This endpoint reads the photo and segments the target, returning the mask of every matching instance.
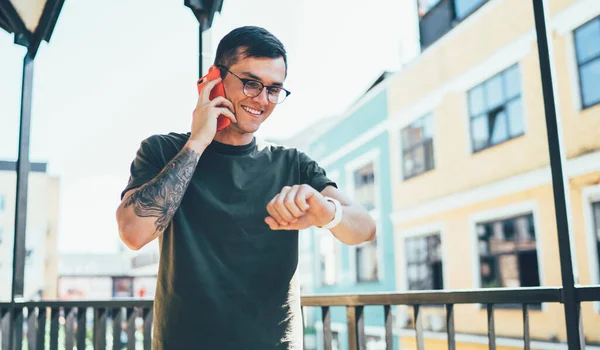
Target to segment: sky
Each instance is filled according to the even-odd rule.
[[[49,45],[43,42],[35,61],[30,160],[48,163],[48,174],[60,179],[59,252],[114,252],[120,246],[115,216],[121,192],[128,180],[129,167],[142,140],[155,133],[189,132],[192,111],[197,99],[196,80],[198,76],[198,24],[191,11],[180,1],[145,0],[70,0],[65,3]],[[328,117],[343,114],[385,69],[395,71],[417,51],[417,32],[414,0],[224,0],[222,12],[216,15],[212,28],[205,36],[204,58],[212,61],[219,39],[235,27],[246,25],[260,25],[277,36],[284,44],[288,53],[288,77],[284,85],[293,94],[279,106],[256,134],[260,137],[287,138],[309,125]],[[15,160],[17,156],[22,64],[25,48],[13,44],[13,36],[3,31],[0,35],[0,160]]]

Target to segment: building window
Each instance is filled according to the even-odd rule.
[[[355,201],[368,211],[372,210],[376,208],[375,184],[374,163],[372,162],[355,171],[354,172],[354,195]]]
[[[401,133],[402,144],[403,172],[405,179],[421,174],[434,168],[433,135],[433,119],[431,114],[419,119],[403,129]]]
[[[317,234],[319,247],[319,263],[321,282],[321,286],[335,285],[337,281],[338,267],[338,259],[336,238],[327,230],[317,230]]]
[[[377,205],[377,192],[375,181],[376,158],[379,150],[374,150],[369,154],[365,154],[350,164],[346,165],[347,177],[349,180],[349,185],[354,201],[368,211],[375,217],[379,215]],[[377,239],[352,247],[350,253],[350,269],[353,280],[359,283],[364,282],[372,282],[378,280],[378,256]]]
[[[418,0],[418,8],[419,18],[423,17],[428,11],[437,5],[440,1],[441,0]]]
[[[582,102],[582,107],[586,108],[600,103],[600,16],[576,29],[574,33],[576,54],[580,81],[581,96]]]
[[[478,244],[480,261],[481,287],[486,288],[498,288],[505,287],[512,288],[540,286],[540,282],[536,244],[535,230],[532,213],[510,218],[477,224]]]
[[[514,65],[472,89],[468,92],[469,110],[471,129],[472,149],[476,152],[524,134],[524,119],[521,95],[521,78],[518,65]]]
[[[594,224],[594,228],[597,251],[596,249],[597,255],[597,260],[599,275],[599,280],[600,278],[600,201],[592,203],[592,208]]]
[[[380,335],[374,334],[365,334],[366,345],[366,349],[369,350],[386,349],[386,343],[384,337]]]
[[[134,285],[132,277],[113,277],[113,295],[112,293],[113,298],[132,297],[134,296]]]
[[[408,290],[438,290],[444,288],[443,281],[443,273],[441,247],[441,238],[440,234],[432,234],[432,235],[413,237],[405,239],[405,249]]]
[[[427,48],[452,30],[467,17],[479,9],[484,4],[489,0],[418,0],[419,29],[421,49]]]
[[[454,0],[455,15],[457,19],[461,20],[468,16],[489,0]]]
[[[366,242],[356,247],[356,280],[359,282],[373,282],[378,280],[378,258],[377,237],[372,241]]]
[[[340,342],[340,336],[338,331],[332,331],[332,350],[339,350],[341,349]]]

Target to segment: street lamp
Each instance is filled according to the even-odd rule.
[[[14,43],[27,47],[29,56],[33,59],[37,53],[41,41],[49,42],[51,36],[60,12],[63,6],[64,0],[0,0],[0,27],[10,33],[14,33],[15,39]]]
[[[203,60],[202,53],[203,47],[202,36],[203,32],[211,27],[213,22],[214,16],[216,12],[221,12],[223,0],[184,0],[184,4],[192,10],[199,23],[199,77],[203,75],[202,58]]]
[[[19,140],[18,150],[17,171],[15,221],[11,299],[8,349],[21,349],[22,343],[22,337],[23,311],[15,309],[15,300],[23,298],[24,290],[25,246],[28,182],[30,166],[29,156],[33,76],[33,64],[40,45],[42,41],[49,41],[65,0],[0,0],[0,28],[10,33],[14,33],[14,43],[27,48],[23,63]]]
[[[0,28],[14,35],[14,43],[27,48],[23,63],[19,140],[17,167],[17,174],[13,263],[9,332],[9,348],[21,349],[23,315],[22,310],[15,309],[15,301],[23,298],[24,288],[25,246],[28,182],[30,167],[29,157],[33,76],[33,64],[40,45],[42,41],[49,42],[65,0],[0,0]],[[221,11],[223,0],[184,0],[184,4],[191,9],[199,23],[199,74],[202,75],[202,33],[211,27],[215,12]]]

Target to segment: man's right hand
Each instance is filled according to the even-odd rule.
[[[219,77],[206,83],[199,95],[197,104],[194,110],[191,131],[190,142],[197,144],[201,147],[207,147],[213,140],[216,133],[218,116],[222,114],[230,119],[235,124],[237,121],[233,112],[233,105],[230,101],[223,97],[219,96],[212,100],[209,99],[210,93],[215,86],[223,80]]]

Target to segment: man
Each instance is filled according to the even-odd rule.
[[[253,134],[289,93],[282,87],[287,74],[287,60],[285,48],[276,37],[261,27],[241,27],[230,32],[219,42],[214,64],[221,70],[221,78],[208,82],[199,95],[189,134],[154,135],[143,141],[132,164],[130,181],[121,195],[122,201],[116,213],[121,240],[130,248],[137,250],[158,237],[160,245],[160,259],[154,310],[153,349],[231,349],[240,350],[301,349],[303,334],[298,280],[295,275],[298,262],[298,230],[314,226],[327,228],[342,242],[353,246],[375,238],[375,225],[368,213],[341,193],[319,165],[299,150],[258,142]],[[227,96],[208,100],[211,89],[221,80]],[[232,121],[226,129],[216,132],[217,118],[221,113]],[[316,85],[315,95],[321,90]]]

